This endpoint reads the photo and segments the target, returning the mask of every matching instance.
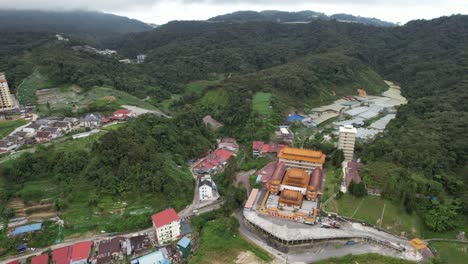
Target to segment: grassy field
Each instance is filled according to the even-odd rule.
[[[444,263],[451,264],[458,264],[467,263],[468,255],[468,244],[453,243],[447,242],[431,242],[429,245],[437,251],[437,255]]]
[[[28,123],[26,120],[18,119],[20,120],[6,121],[0,121],[0,138],[2,138],[8,135],[12,132],[18,127],[19,127]]]
[[[98,104],[103,102],[104,98],[107,96],[112,96],[116,98],[115,103],[121,105],[132,105],[151,110],[156,110],[156,107],[145,101],[125,92],[117,90],[112,88],[106,87],[95,87],[85,94],[85,99],[89,100],[94,101]]]
[[[20,104],[24,105],[27,104],[36,104],[37,99],[36,96],[36,90],[41,89],[47,88],[52,86],[52,84],[46,77],[42,75],[36,70],[28,77],[21,83],[17,89],[17,98]]]
[[[201,94],[205,89],[207,87],[210,85],[217,83],[218,81],[200,80],[199,81],[195,81],[188,83],[185,89],[186,92],[192,92],[197,94]]]
[[[415,262],[404,260],[388,257],[373,253],[368,254],[358,255],[348,255],[343,257],[327,259],[322,261],[316,262],[318,264],[413,264],[417,262]]]
[[[106,131],[110,131],[118,129],[122,127],[126,126],[126,123],[118,123],[114,124],[111,124],[113,125],[106,126],[100,129]]]
[[[227,91],[225,90],[210,90],[203,96],[199,102],[202,106],[210,107],[215,109],[224,107],[224,106],[228,104],[229,97]]]
[[[326,210],[331,212],[335,212],[340,215],[362,220],[368,223],[380,226],[389,232],[400,235],[404,231],[408,237],[412,238],[421,236],[422,222],[420,218],[414,213],[410,215],[399,206],[390,201],[381,198],[376,196],[368,196],[361,198],[357,198],[351,195],[347,194],[340,199],[334,199],[328,204]],[[383,211],[383,222],[381,219],[382,213]]]
[[[253,96],[252,105],[253,111],[263,116],[269,116],[273,111],[270,107],[271,100],[272,94],[270,93],[258,92]]]
[[[235,263],[236,258],[241,252],[250,251],[258,258],[264,261],[271,261],[272,257],[268,253],[244,240],[237,232],[229,235],[226,235],[224,228],[223,219],[218,219],[213,221],[207,222],[203,229],[201,234],[200,245],[196,253],[190,261],[189,264],[208,263]]]

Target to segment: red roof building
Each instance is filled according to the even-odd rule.
[[[64,247],[56,249],[52,251],[52,261],[56,264],[69,264],[70,262],[71,255],[73,248],[73,246],[66,246],[68,247]]]
[[[31,264],[48,264],[48,254],[43,254],[38,256],[32,257],[31,262]]]
[[[116,111],[115,111],[112,118],[115,120],[120,120],[127,119],[130,115],[130,111],[126,109],[121,109]]]
[[[260,151],[262,148],[264,144],[264,142],[260,141],[253,141],[252,148],[252,150],[255,150]]]
[[[82,242],[74,244],[73,249],[71,255],[71,261],[74,262],[82,260],[87,260],[90,254],[91,249],[93,242],[91,241],[85,241],[87,242]]]
[[[252,146],[253,157],[255,158],[258,157],[262,157],[266,155],[267,154],[275,154],[280,152],[283,148],[287,147],[287,145],[283,144],[279,144],[273,143],[265,144],[264,142],[260,141],[253,141]]]
[[[180,217],[178,216],[176,212],[173,208],[170,208],[153,215],[152,217],[153,225],[158,228],[162,227],[175,221],[180,221]]]
[[[51,140],[52,136],[51,132],[49,131],[40,131],[38,132],[37,132],[35,137],[37,141],[42,143],[43,142],[47,142]]]
[[[224,163],[228,161],[229,159],[233,154],[233,152],[223,149],[217,149],[209,156],[213,155],[216,160],[221,163]]]
[[[6,263],[8,264],[19,264],[19,260],[15,260],[13,261]]]
[[[347,163],[347,166],[345,170],[345,180],[346,186],[347,188],[350,184],[352,180],[353,181],[357,184],[361,182],[361,178],[359,174],[359,172],[362,166],[362,164],[355,161],[351,161]]]
[[[274,172],[277,166],[278,162],[274,161],[269,163],[255,174],[258,176],[261,176],[261,180],[260,181],[264,183],[268,182],[271,179]]]

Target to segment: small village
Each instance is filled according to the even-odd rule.
[[[292,126],[299,124],[315,131],[324,132],[317,126],[328,119],[342,116],[343,121],[334,121],[331,133],[323,139],[331,142],[334,137],[337,148],[343,151],[344,159],[342,166],[343,175],[340,191],[345,194],[350,184],[359,184],[361,180],[359,173],[362,165],[354,156],[354,147],[359,134],[359,124],[356,120],[362,117],[354,117],[353,112],[365,113],[361,108],[374,113],[367,118],[379,117],[383,107],[375,110],[377,106],[368,100],[387,101],[397,100],[389,97],[366,99],[365,91],[360,91],[360,97],[347,97],[336,101],[344,107],[330,115],[329,106],[314,110],[316,114],[324,109],[318,116],[293,113],[287,116],[283,124],[278,127],[271,142],[253,141],[251,147],[252,159],[266,158],[272,161],[255,173],[255,184],[261,188],[251,188],[243,210],[244,223],[249,230],[270,241],[274,247],[281,251],[291,245],[305,245],[313,241],[317,242],[330,240],[374,243],[390,249],[395,255],[402,254],[403,258],[419,260],[422,254],[412,248],[408,242],[388,234],[377,234],[373,227],[359,227],[337,216],[324,212],[322,198],[327,181],[327,169],[323,166],[329,158],[325,152],[297,147],[298,134],[293,132]],[[196,183],[193,203],[178,214],[174,209],[169,208],[151,216],[153,228],[131,234],[114,236],[109,238],[99,237],[91,240],[69,243],[64,247],[53,246],[49,251],[37,252],[30,259],[31,264],[62,263],[104,263],[127,262],[138,264],[155,263],[185,263],[193,252],[192,229],[190,225],[190,216],[222,207],[223,199],[219,195],[215,181],[216,175],[222,172],[232,158],[237,156],[241,147],[234,138],[220,138],[216,148],[207,152],[198,159],[190,162],[191,171]],[[111,116],[104,116],[99,113],[90,113],[81,118],[68,117],[62,118],[49,117],[38,119],[33,112],[31,123],[18,128],[0,142],[1,152],[14,151],[27,144],[32,145],[50,142],[66,135],[72,135],[73,139],[83,138],[98,132],[101,127],[134,119],[139,113],[126,109],[116,110]],[[40,232],[43,227],[41,222],[27,224],[26,219],[10,219],[8,227],[8,236],[20,236],[27,237],[28,233]],[[202,121],[215,130],[223,125],[210,116],[206,116]],[[18,246],[17,251],[27,253],[33,252],[37,249],[27,247],[27,240]],[[8,264],[26,263],[26,258],[18,258]],[[378,190],[368,189],[369,194],[378,195]],[[58,226],[63,225],[63,221],[56,217],[55,221]],[[427,247],[421,247],[420,251],[428,250]],[[284,225],[282,221],[291,222]],[[380,118],[377,122],[384,123]]]
[[[356,139],[365,140],[382,131],[390,120],[396,116],[394,107],[405,102],[398,93],[388,92],[382,97],[368,95],[360,88],[358,96],[346,96],[331,105],[312,109],[310,115],[294,113],[287,116],[283,124],[277,127],[272,142],[254,141],[250,147],[252,159],[266,158],[271,161],[254,173],[256,188],[248,189],[249,193],[241,215],[246,228],[263,239],[280,252],[287,252],[289,246],[306,246],[313,242],[319,245],[324,241],[340,241],[350,245],[359,242],[379,245],[396,257],[416,260],[433,255],[420,240],[408,241],[384,232],[373,226],[364,226],[323,210],[324,204],[328,202],[322,199],[327,183],[327,170],[324,165],[330,158],[326,152],[299,147],[300,137],[312,137],[317,133],[330,133],[322,140],[330,142],[343,152],[341,192],[346,193],[350,185],[361,183],[360,170],[362,165],[354,155]],[[10,219],[7,229],[9,237],[22,237],[24,242],[17,247],[17,252],[32,255],[28,258],[19,258],[6,263],[11,264],[37,264],[94,263],[98,264],[115,263],[150,264],[186,263],[197,246],[193,236],[189,217],[220,208],[223,203],[216,184],[216,175],[222,172],[232,158],[237,157],[241,148],[235,138],[219,138],[215,149],[210,150],[197,160],[190,161],[190,167],[195,183],[195,192],[192,204],[178,213],[171,207],[151,216],[152,228],[130,234],[98,236],[88,240],[58,244],[43,252],[27,246],[27,234],[41,231],[43,227],[42,221],[31,223],[24,217]],[[99,132],[101,128],[133,119],[144,112],[123,108],[108,116],[97,113],[89,113],[82,117],[52,117],[38,118],[34,110],[22,111],[22,116],[32,121],[18,128],[0,141],[0,153],[14,152],[30,145],[47,144],[67,135],[74,139],[84,138]],[[207,115],[202,121],[215,130],[223,125]],[[293,131],[299,125],[308,129],[305,135]],[[368,188],[367,192],[372,195],[380,195],[380,190]],[[59,217],[52,218],[59,227],[65,225]],[[331,121],[332,130],[319,125]]]

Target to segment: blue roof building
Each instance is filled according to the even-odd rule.
[[[177,244],[178,247],[181,252],[184,259],[187,259],[190,254],[191,250],[190,239],[184,236]]]
[[[34,223],[36,224],[32,224],[19,227],[14,230],[13,233],[14,236],[29,233],[34,232],[40,230],[42,227],[42,223]]]
[[[166,258],[162,252],[158,250],[159,251],[156,251],[138,258],[138,263],[141,264],[171,264],[171,262],[170,260]]]
[[[287,121],[289,123],[299,121],[299,122],[303,120],[305,117],[298,114],[290,114],[287,118],[286,122]]]

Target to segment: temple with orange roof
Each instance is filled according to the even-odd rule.
[[[320,151],[287,147],[280,150],[278,154],[279,161],[285,163],[288,168],[295,168],[304,169],[309,171],[313,171],[316,167],[322,168],[324,163],[325,163],[326,155]]]

